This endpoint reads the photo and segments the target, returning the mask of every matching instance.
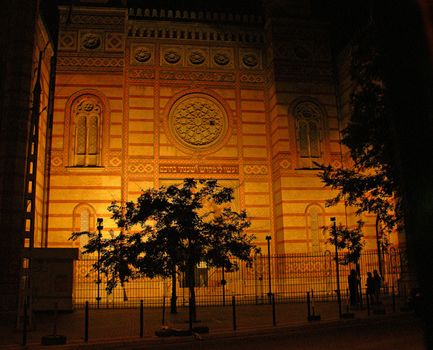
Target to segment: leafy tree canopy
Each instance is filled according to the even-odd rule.
[[[351,97],[351,118],[347,126],[342,132],[342,143],[348,147],[353,163],[350,168],[336,168],[329,165],[318,165],[322,171],[318,174],[326,186],[339,191],[335,197],[327,201],[327,206],[332,206],[342,201],[346,204],[357,208],[356,214],[359,215],[364,212],[373,213],[377,215],[377,227],[382,237],[382,232],[389,233],[395,229],[401,227],[402,219],[398,180],[398,173],[395,169],[395,152],[393,132],[390,121],[391,115],[390,101],[388,100],[387,87],[383,77],[384,65],[381,37],[377,32],[375,24],[371,23],[355,37],[352,53],[351,75],[353,86],[353,91]]]
[[[337,247],[337,249],[345,251],[343,260],[338,261],[344,265],[351,263],[357,264],[359,260],[364,243],[362,229],[364,222],[360,220],[357,223],[357,227],[353,229],[350,229],[340,223],[334,227],[330,226],[331,227],[325,226],[324,228],[329,232],[330,236],[327,242]]]
[[[163,186],[158,189],[149,189],[143,192],[136,202],[127,202],[125,207],[114,202],[108,208],[117,225],[121,230],[120,234],[104,238],[94,233],[74,233],[71,238],[74,239],[83,234],[89,235],[89,243],[84,246],[84,253],[93,253],[100,250],[100,259],[93,268],[99,268],[109,279],[106,290],[111,291],[116,285],[141,276],[154,277],[170,277],[176,268],[183,272],[188,272],[201,262],[213,267],[223,267],[227,271],[237,270],[238,266],[231,258],[235,257],[248,262],[252,262],[252,256],[257,250],[253,243],[255,237],[244,232],[251,225],[245,211],[237,212],[231,209],[229,204],[233,199],[233,189],[220,186],[216,180],[208,180],[184,179],[182,185]]]

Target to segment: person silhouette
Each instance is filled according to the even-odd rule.
[[[377,270],[374,270],[373,273],[374,286],[375,300],[376,303],[379,303],[380,293],[380,292],[382,285],[382,279]]]
[[[351,306],[355,306],[358,302],[358,284],[359,282],[357,273],[355,269],[351,269],[350,273],[348,276],[348,281],[350,300],[350,304]]]
[[[376,294],[375,289],[375,282],[371,272],[367,272],[366,289],[367,298],[369,298],[371,304],[374,304],[375,302],[375,298]]]

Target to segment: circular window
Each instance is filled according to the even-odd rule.
[[[178,143],[191,149],[199,150],[203,150],[211,148],[220,142],[226,134],[228,121],[225,110],[219,101],[208,95],[200,93],[192,93],[184,96],[177,100],[171,108],[169,112],[169,121],[170,131]]]

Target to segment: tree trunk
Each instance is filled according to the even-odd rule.
[[[170,310],[171,314],[176,314],[177,312],[177,300],[176,275],[176,267],[175,265],[172,269],[172,288],[171,299]]]
[[[195,264],[189,262],[188,265],[187,277],[190,297],[189,304],[191,322],[196,322],[196,313],[195,292]]]
[[[359,303],[362,308],[363,305],[363,299],[362,282],[361,269],[359,261],[356,261],[356,270],[358,278],[357,291],[358,295]]]

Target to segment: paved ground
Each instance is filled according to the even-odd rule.
[[[77,310],[72,313],[59,314],[57,321],[57,334],[67,335],[67,344],[63,349],[93,349],[152,348],[165,348],[172,348],[175,343],[177,348],[187,341],[187,346],[179,349],[199,349],[205,341],[208,349],[220,349],[223,343],[226,350],[240,348],[241,344],[232,347],[245,336],[244,344],[250,343],[250,349],[259,348],[254,346],[260,344],[270,349],[269,344],[273,343],[276,349],[284,348],[288,338],[279,335],[297,331],[306,334],[312,330],[332,327],[339,330],[351,325],[367,325],[363,328],[374,330],[391,322],[410,325],[412,333],[405,337],[413,346],[411,350],[422,349],[422,337],[419,323],[412,314],[401,313],[397,304],[395,313],[390,302],[386,307],[386,315],[368,314],[366,309],[353,311],[355,315],[355,320],[338,320],[338,306],[334,301],[315,304],[315,312],[321,316],[321,321],[307,322],[307,307],[305,303],[276,304],[276,326],[273,326],[272,308],[270,304],[258,305],[241,305],[236,307],[236,331],[233,330],[233,311],[231,306],[199,308],[197,314],[199,322],[194,326],[209,326],[210,333],[201,337],[205,340],[197,343],[199,347],[191,347],[192,337],[172,337],[163,339],[155,337],[155,331],[161,328],[163,315],[162,309],[144,309],[144,339],[139,339],[139,309],[112,309],[90,310],[89,320],[88,343],[84,342],[84,310]],[[53,314],[38,314],[33,320],[33,326],[27,337],[28,349],[40,349],[41,336],[53,334],[54,320]],[[0,349],[21,349],[22,332],[14,330],[13,327],[1,327],[0,332]],[[173,328],[188,329],[188,308],[180,308],[178,315],[165,314],[165,323]],[[403,333],[397,331],[396,335],[382,341],[389,344],[396,339],[400,339]],[[321,339],[326,332],[322,334],[311,335],[311,339]],[[259,334],[263,337],[251,342],[252,337]],[[266,339],[266,334],[273,334],[271,343]],[[369,349],[369,347],[354,347],[353,349]],[[371,340],[380,339],[371,334]],[[235,341],[226,341],[232,337]],[[350,339],[349,332],[345,339]],[[343,312],[347,311],[344,304]],[[409,328],[398,326],[403,329]]]

